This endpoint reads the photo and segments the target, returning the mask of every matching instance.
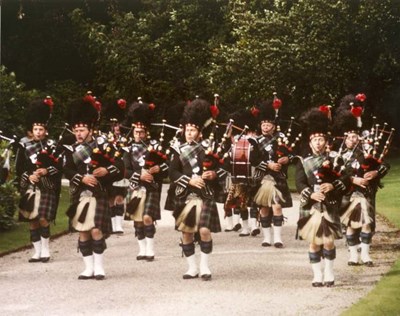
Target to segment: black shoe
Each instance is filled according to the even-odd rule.
[[[283,248],[283,243],[279,242],[275,243],[274,242],[274,247],[277,248]]]
[[[145,256],[145,260],[149,262],[154,261],[154,258],[156,257],[152,256]]]
[[[184,274],[183,276],[183,280],[184,278],[185,280],[198,278],[199,275],[197,274],[193,276],[189,274]]]
[[[258,228],[255,229],[251,231],[251,236],[253,236],[253,237],[258,235],[259,233],[260,235],[260,229]]]
[[[91,276],[79,275],[78,278],[80,280],[87,280],[95,278],[93,277],[95,276]]]
[[[315,287],[323,287],[323,283],[321,282],[312,282],[312,286]]]
[[[329,282],[325,282],[325,286],[328,287],[334,287],[334,281],[327,281]]]
[[[205,275],[201,275],[201,279],[205,281],[207,281],[211,280],[212,277],[211,274],[203,274]]]
[[[232,229],[226,229],[223,231],[227,232],[231,232],[234,231],[233,227]]]
[[[264,247],[270,247],[271,245],[271,244],[267,242],[263,242],[262,245]]]
[[[104,280],[105,279],[105,275],[96,275],[93,277],[97,280]]]
[[[358,262],[356,262],[348,261],[348,266],[358,266],[359,265]]]
[[[43,263],[47,263],[50,259],[50,257],[43,257],[39,259],[41,260],[40,261]]]
[[[240,232],[239,237],[245,237],[250,236],[250,233],[241,233]]]
[[[373,267],[374,265],[372,261],[366,261],[368,262],[363,262],[363,266],[364,265],[368,267]]]
[[[35,259],[37,258],[31,258],[27,261],[30,263],[42,262],[41,259],[42,258]]]
[[[120,235],[124,234],[124,231],[115,231],[114,234]]]
[[[138,260],[145,260],[148,258],[145,256],[138,255],[136,258]]]
[[[242,228],[241,224],[239,223],[237,224],[233,227],[233,231],[237,232],[238,231]]]

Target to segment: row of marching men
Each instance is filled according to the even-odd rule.
[[[68,122],[74,134],[74,140],[55,143],[46,139],[47,125],[53,105],[50,97],[33,103],[29,117],[33,137],[21,140],[22,149],[17,154],[17,173],[20,177],[21,200],[20,207],[22,216],[29,220],[31,239],[35,252],[29,262],[47,262],[50,257],[48,240],[50,236],[49,223],[55,219],[60,189],[61,172],[70,180],[71,205],[67,212],[74,229],[79,232],[79,247],[86,269],[79,275],[79,279],[104,279],[103,254],[106,248],[105,240],[113,229],[122,232],[122,216],[134,222],[135,233],[139,246],[138,260],[154,260],[155,221],[160,219],[160,198],[162,181],[168,174],[171,183],[165,208],[172,211],[176,221],[176,229],[182,232],[182,248],[189,267],[183,278],[188,279],[200,277],[204,280],[212,279],[208,261],[213,248],[212,233],[221,231],[216,202],[224,202],[227,219],[235,207],[245,214],[249,206],[260,223],[264,236],[262,246],[271,246],[271,226],[273,226],[275,248],[283,247],[281,232],[283,220],[282,208],[293,205],[287,185],[287,165],[292,161],[296,162],[296,185],[301,197],[300,219],[298,223],[298,237],[310,242],[309,251],[310,262],[314,273],[313,286],[334,285],[333,262],[336,256],[334,240],[343,236],[339,215],[347,227],[346,236],[351,256],[348,264],[358,264],[358,246],[361,242],[361,261],[370,266],[369,247],[374,230],[375,194],[380,180],[389,168],[382,161],[389,147],[392,133],[375,125],[366,135],[359,135],[363,95],[345,97],[333,120],[327,107],[312,109],[299,117],[303,138],[300,150],[293,151],[301,135],[293,137],[292,121],[284,133],[279,130],[279,109],[282,103],[276,96],[272,101],[234,113],[221,140],[216,142],[214,124],[218,114],[218,98],[213,105],[199,98],[185,106],[179,105],[169,112],[181,118],[181,138],[175,137],[170,148],[166,152],[163,132],[157,141],[148,139],[147,133],[151,124],[151,112],[154,105],[139,101],[132,104],[125,115],[125,125],[132,127],[132,140],[128,145],[125,138],[116,136],[112,139],[94,131],[100,113],[99,102],[90,94],[70,105],[68,113]],[[342,139],[335,154],[328,149],[332,148],[330,126]],[[199,266],[195,254],[195,233],[201,250]],[[226,177],[230,173],[231,185],[226,189]],[[123,109],[127,104],[119,100],[117,109]],[[124,200],[127,190],[130,194],[124,211]],[[253,135],[258,126],[262,130],[259,136]],[[387,143],[382,149],[380,140],[385,138]],[[324,272],[321,267],[322,257],[325,262]],[[163,128],[169,125],[164,123],[159,125]],[[205,140],[207,128],[210,132]]]

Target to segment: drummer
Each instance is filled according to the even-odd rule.
[[[257,127],[257,116],[259,112],[257,108],[253,107],[252,109],[242,109],[230,115],[234,123],[232,130],[232,148],[227,171],[231,173],[231,183],[229,187],[226,201],[224,206],[225,214],[226,227],[225,231],[231,231],[236,229],[233,221],[235,214],[240,214],[242,221],[242,229],[239,236],[243,237],[251,235],[255,236],[261,232],[257,226],[258,207],[253,203],[253,197],[255,193],[256,185],[252,177],[252,168],[260,163],[258,151],[258,147],[251,144],[256,144],[255,135]]]

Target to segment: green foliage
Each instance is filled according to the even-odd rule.
[[[1,175],[0,190],[0,231],[10,230],[15,224],[14,216],[17,209],[17,205],[19,197],[16,187],[14,185],[12,180],[14,172],[14,164],[12,160],[12,153],[8,147],[8,142],[0,141],[0,171]],[[6,153],[10,154],[10,169],[6,171],[4,167],[5,162],[7,158]]]
[[[8,73],[4,66],[0,66],[0,89],[1,93],[0,104],[0,123],[1,129],[6,136],[10,137],[15,134],[18,135],[23,135],[25,131],[25,113],[24,111],[31,100],[39,96],[38,91],[34,90],[28,91],[24,90],[25,87],[23,83],[18,82],[14,73],[12,72]]]
[[[132,100],[139,96],[155,102],[186,98],[191,98],[200,93],[210,96],[212,92],[208,85],[207,69],[211,58],[211,51],[217,46],[224,28],[222,7],[223,1],[200,0],[188,2],[175,0],[169,1],[145,2],[143,10],[136,12],[114,12],[112,16],[113,20],[109,25],[101,24],[84,16],[82,10],[75,10],[71,15],[73,23],[77,27],[81,41],[96,67],[96,84],[104,90],[106,95],[110,97],[123,97]]]
[[[10,180],[10,182],[7,182],[0,186],[0,231],[10,230],[15,224],[14,215],[17,209],[17,205],[19,196],[15,187]]]

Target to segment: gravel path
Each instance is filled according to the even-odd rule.
[[[106,281],[84,280],[76,279],[83,268],[83,262],[76,250],[78,234],[66,235],[51,242],[52,257],[49,263],[28,264],[32,250],[20,251],[0,258],[0,315],[124,315],[136,313],[140,315],[244,315],[313,315],[317,314],[338,315],[369,292],[379,280],[390,268],[400,253],[398,242],[399,231],[390,227],[380,219],[370,252],[376,266],[371,267],[347,267],[348,254],[343,239],[337,243],[337,258],[335,262],[336,284],[334,288],[311,288],[312,271],[308,262],[307,243],[294,238],[298,213],[296,209],[298,202],[295,196],[295,208],[283,210],[289,221],[283,226],[284,249],[261,247],[262,237],[240,237],[235,232],[214,234],[214,250],[210,258],[210,265],[213,275],[212,282],[204,282],[199,279],[183,280],[182,276],[187,267],[178,245],[180,234],[173,229],[173,218],[169,212],[163,212],[157,227],[156,242],[156,260],[152,262],[140,262],[136,260],[138,248],[130,222],[125,222],[125,234],[121,236],[112,235],[107,241],[108,248],[105,253]],[[221,223],[223,223],[223,214],[220,208]],[[198,245],[196,251],[198,257],[200,250]]]

